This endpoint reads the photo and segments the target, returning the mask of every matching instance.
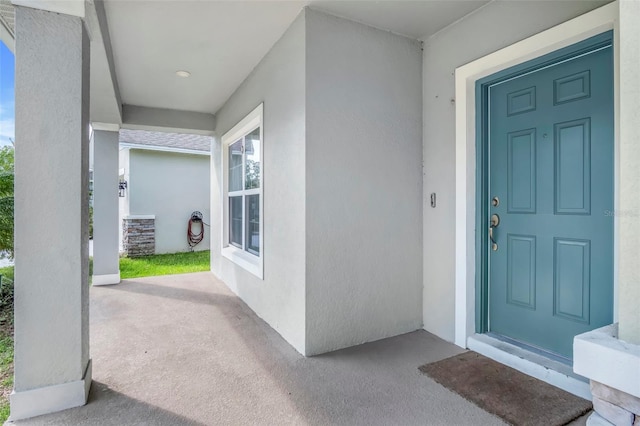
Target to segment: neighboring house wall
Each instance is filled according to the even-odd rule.
[[[454,341],[454,324],[455,304],[454,300],[455,254],[454,240],[455,234],[455,124],[454,74],[455,68],[603,5],[607,1],[579,2],[566,1],[560,2],[509,2],[497,1],[492,2],[458,22],[446,28],[425,41],[423,57],[424,119],[424,197],[427,201],[431,193],[437,193],[437,208],[432,208],[425,204],[423,221],[424,243],[424,290],[423,295],[424,329],[450,341]]]
[[[212,271],[301,353],[312,355],[421,328],[422,257],[421,98],[421,43],[309,9],[303,12],[217,115],[217,140],[213,148],[212,167]],[[259,279],[221,255],[221,204],[222,166],[220,138],[260,103],[264,101],[264,280]]]
[[[156,253],[171,253],[188,251],[187,234],[187,224],[192,212],[196,210],[202,212],[206,223],[210,223],[209,208],[210,204],[209,183],[210,177],[209,173],[210,157],[206,155],[200,155],[155,151],[140,149],[129,149],[129,167],[121,165],[129,176],[127,193],[130,215],[155,215],[155,243]],[[210,228],[205,225],[205,239],[193,249],[197,250],[209,250]]]
[[[306,318],[306,353],[311,355],[416,330],[422,326],[422,142],[421,43],[367,26],[308,9],[307,13],[306,134]]]
[[[214,272],[261,317],[301,353],[305,352],[305,37],[304,14],[301,14],[216,115],[217,121],[217,137],[212,149],[212,228],[211,267]],[[222,228],[221,203],[221,137],[262,102],[264,102],[264,124],[263,171],[264,193],[264,280],[259,279],[221,255]]]

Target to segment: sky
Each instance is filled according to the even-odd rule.
[[[14,79],[14,54],[0,41],[0,146],[11,145],[11,140],[15,140],[15,102]]]

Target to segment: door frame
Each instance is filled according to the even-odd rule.
[[[485,333],[489,331],[489,268],[489,254],[488,233],[484,232],[489,222],[489,154],[488,116],[489,102],[489,88],[498,83],[517,78],[526,74],[555,65],[565,61],[612,45],[613,41],[612,31],[607,31],[591,38],[510,68],[476,81],[476,111],[481,119],[476,122],[476,214],[476,286],[476,310],[475,333]]]
[[[478,309],[476,294],[481,291],[481,277],[483,273],[480,261],[482,252],[480,244],[485,237],[483,231],[485,222],[480,222],[482,191],[478,192],[482,184],[477,177],[482,165],[481,156],[477,156],[476,146],[478,137],[482,134],[481,120],[477,120],[477,106],[482,94],[477,88],[477,83],[485,79],[513,67],[527,63],[572,46],[599,34],[613,30],[614,83],[614,211],[619,207],[619,54],[618,1],[606,5],[455,69],[456,129],[455,156],[456,160],[455,257],[455,345],[467,348],[467,339],[485,326],[482,309]],[[613,316],[616,323],[618,314],[618,247],[619,243],[618,220],[614,215],[614,251]],[[480,238],[476,238],[478,231]]]

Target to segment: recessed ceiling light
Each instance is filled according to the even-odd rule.
[[[183,78],[186,78],[191,76],[191,73],[187,71],[183,70],[178,70],[180,71],[176,71],[176,75]]]

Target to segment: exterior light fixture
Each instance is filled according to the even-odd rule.
[[[187,71],[183,70],[178,70],[180,71],[176,71],[176,75],[183,78],[187,78],[191,76],[191,73]]]
[[[127,188],[127,181],[125,180],[119,182],[119,189],[118,193],[119,197],[125,197],[125,191]]]

